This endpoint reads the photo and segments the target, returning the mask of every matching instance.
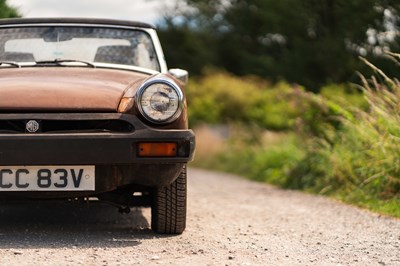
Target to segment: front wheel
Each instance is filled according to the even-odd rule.
[[[151,225],[152,230],[157,233],[166,234],[181,234],[184,230],[186,226],[186,216],[187,194],[187,183],[186,164],[176,180],[168,186],[154,189],[153,194]]]

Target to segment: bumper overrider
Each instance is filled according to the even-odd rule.
[[[146,125],[134,115],[122,114],[94,113],[72,114],[0,114],[0,124],[10,120],[14,124],[21,122],[26,126],[30,120],[39,123],[39,129],[35,133],[0,131],[0,176],[3,169],[5,174],[12,173],[7,168],[17,169],[11,166],[50,166],[87,165],[94,166],[95,172],[95,189],[91,191],[40,191],[17,191],[9,192],[6,188],[1,190],[3,179],[0,178],[0,197],[12,194],[12,195],[42,197],[71,197],[90,196],[129,186],[164,186],[174,181],[186,163],[192,160],[195,147],[195,139],[194,134],[191,130],[155,129]],[[79,124],[83,121],[118,121],[129,126],[129,131],[125,128],[120,132],[114,132],[107,130],[90,130],[58,129],[53,124]]]

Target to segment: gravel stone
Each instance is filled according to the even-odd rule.
[[[7,265],[195,265],[373,265],[400,265],[400,220],[376,214],[326,198],[293,191],[282,190],[268,185],[253,182],[231,175],[195,169],[188,169],[188,210],[187,229],[181,236],[155,235],[149,228],[150,216],[151,212],[149,208],[133,208],[130,214],[121,215],[115,207],[101,203],[87,205],[53,202],[24,202],[2,203],[0,210],[0,265]]]

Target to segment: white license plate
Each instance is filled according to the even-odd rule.
[[[95,191],[95,166],[88,166],[83,166],[0,166],[0,191]]]

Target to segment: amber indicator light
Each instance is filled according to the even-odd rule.
[[[166,142],[146,142],[142,143],[138,143],[138,153],[139,157],[175,157],[177,154],[177,145],[176,143]]]

